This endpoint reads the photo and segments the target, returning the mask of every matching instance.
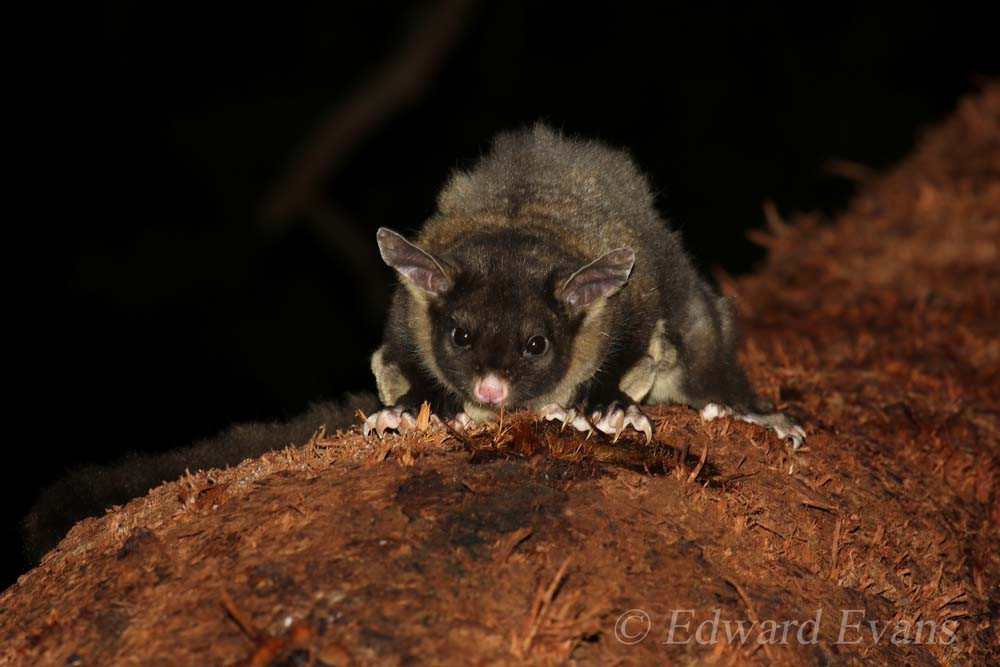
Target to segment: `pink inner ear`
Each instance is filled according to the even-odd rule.
[[[627,281],[635,261],[634,252],[628,248],[620,248],[607,253],[593,262],[581,268],[568,279],[561,291],[561,299],[573,307],[582,307],[609,296],[621,288]]]
[[[419,288],[433,294],[439,294],[449,290],[451,280],[435,258],[397,233],[386,228],[379,228],[377,235],[377,239],[381,255],[386,264],[393,268]]]
[[[404,266],[396,268],[401,274],[423,290],[431,293],[438,294],[447,291],[449,284],[447,278],[439,272],[425,267],[413,266]]]

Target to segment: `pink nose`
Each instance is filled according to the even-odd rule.
[[[477,381],[474,391],[477,400],[483,403],[497,405],[503,402],[507,397],[509,393],[509,384],[505,381],[494,374],[490,373]]]

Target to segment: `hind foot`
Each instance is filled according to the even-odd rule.
[[[710,421],[723,416],[732,416],[743,421],[759,425],[774,431],[781,440],[790,440],[793,450],[798,450],[802,446],[807,434],[797,420],[780,412],[774,412],[766,414],[748,413],[738,413],[726,406],[714,403],[708,403],[700,412],[702,419],[706,421]]]

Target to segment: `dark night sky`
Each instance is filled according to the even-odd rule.
[[[46,174],[47,187],[79,192],[57,233],[70,254],[61,299],[39,337],[59,390],[47,446],[20,447],[9,455],[20,480],[5,490],[3,527],[10,530],[38,489],[74,463],[112,460],[128,449],[158,450],[185,444],[236,421],[292,416],[308,402],[371,386],[367,357],[377,345],[391,274],[378,263],[373,231],[380,225],[413,231],[432,210],[435,194],[452,168],[471,165],[495,132],[543,119],[570,132],[628,147],[657,187],[661,209],[683,233],[701,266],[750,271],[763,254],[745,240],[746,229],[763,224],[762,202],[772,199],[783,214],[815,208],[831,215],[845,206],[853,186],[823,169],[835,157],[882,169],[905,156],[923,128],[943,118],[979,76],[997,76],[1000,62],[992,20],[951,4],[872,13],[861,4],[839,3],[825,15],[815,9],[730,7],[713,1],[656,15],[585,10],[581,4],[511,2],[474,5],[452,48],[413,101],[398,107],[353,146],[320,194],[365,242],[353,253],[376,272],[361,276],[307,224],[261,225],[261,203],[311,132],[373,75],[406,37],[424,4],[362,9],[324,2],[310,9],[193,8],[107,2],[96,33],[68,56],[58,103],[72,109],[65,167]]]

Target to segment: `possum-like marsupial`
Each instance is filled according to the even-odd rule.
[[[383,343],[372,357],[372,368],[384,408],[367,419],[365,431],[410,428],[417,406],[428,400],[437,416],[460,426],[493,418],[500,407],[531,409],[585,431],[596,429],[618,437],[627,425],[651,437],[652,427],[639,404],[682,403],[701,410],[706,419],[728,414],[768,427],[799,446],[806,434],[800,425],[755,393],[736,359],[737,339],[731,305],[697,274],[678,237],[658,214],[648,182],[626,154],[595,142],[569,139],[540,124],[529,130],[499,135],[490,153],[470,171],[456,173],[439,196],[437,210],[412,242],[386,227],[377,232],[382,259],[402,277],[392,302]]]
[[[492,150],[470,173],[456,173],[439,197],[438,208],[412,243],[393,231],[381,229],[376,237],[383,259],[402,276],[388,316],[384,342],[371,358],[382,410],[371,396],[349,396],[342,405],[320,404],[290,423],[242,425],[188,448],[157,455],[131,455],[111,466],[88,466],[72,472],[43,492],[22,524],[26,550],[34,560],[51,548],[77,519],[133,497],[190,469],[224,466],[306,438],[323,422],[331,429],[349,425],[356,407],[373,411],[364,428],[382,435],[386,429],[407,429],[422,401],[430,402],[437,416],[459,426],[492,418],[500,406],[534,409],[583,431],[598,430],[617,436],[629,426],[651,437],[652,427],[639,404],[678,402],[700,409],[707,419],[729,413],[769,428],[798,447],[806,435],[801,426],[755,394],[737,361],[734,316],[729,304],[696,273],[678,237],[658,215],[648,183],[627,155],[595,142],[568,139],[539,124],[530,130],[499,135]]]

